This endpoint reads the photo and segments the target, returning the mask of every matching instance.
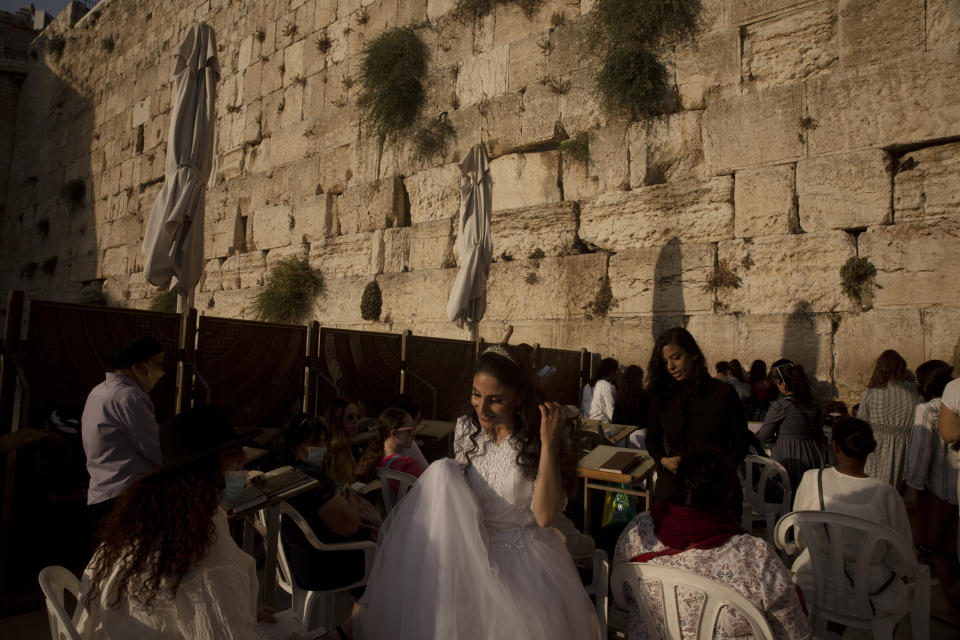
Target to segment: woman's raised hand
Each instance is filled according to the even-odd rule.
[[[562,436],[562,431],[566,422],[567,416],[565,407],[557,402],[547,401],[539,405],[541,416],[541,420],[540,433],[543,446],[555,446],[559,443]]]

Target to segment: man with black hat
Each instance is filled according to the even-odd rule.
[[[87,499],[95,528],[104,515],[111,509],[114,500],[133,480],[160,467],[162,462],[158,432],[153,403],[148,394],[163,374],[163,348],[155,338],[147,336],[133,339],[124,345],[113,357],[104,381],[92,389],[87,398],[82,416],[82,438],[88,472],[90,476]]]

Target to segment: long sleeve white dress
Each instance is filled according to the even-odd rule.
[[[512,436],[498,445],[482,432],[477,436],[478,449],[467,462],[466,452],[472,450],[469,420],[460,418],[455,433],[455,458],[436,461],[426,470],[409,494],[393,509],[382,529],[376,561],[354,625],[357,640],[427,640],[431,639],[488,640],[507,638],[522,640],[587,640],[599,638],[596,616],[560,534],[552,528],[540,528],[532,512],[534,482],[521,472]]]

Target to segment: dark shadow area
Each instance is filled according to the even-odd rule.
[[[661,248],[654,268],[653,281],[652,328],[651,345],[664,330],[684,324],[683,319],[686,311],[683,287],[683,269],[682,246],[679,238],[673,237]]]
[[[815,396],[822,400],[836,398],[837,391],[832,382],[819,380],[817,376],[818,367],[822,356],[820,352],[820,338],[817,331],[817,318],[809,302],[801,300],[794,303],[792,309],[785,322],[780,357],[786,358],[802,365],[810,381]]]

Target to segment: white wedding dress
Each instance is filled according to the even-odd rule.
[[[375,563],[353,627],[357,640],[503,640],[590,640],[600,637],[595,613],[561,537],[555,529],[538,527],[532,511],[534,481],[524,476],[516,462],[517,451],[510,439],[497,445],[481,432],[477,438],[479,449],[470,456],[472,464],[467,467],[464,452],[471,449],[469,422],[462,417],[458,422],[455,437],[456,460],[437,460],[425,471],[409,494],[395,507],[382,527]]]

